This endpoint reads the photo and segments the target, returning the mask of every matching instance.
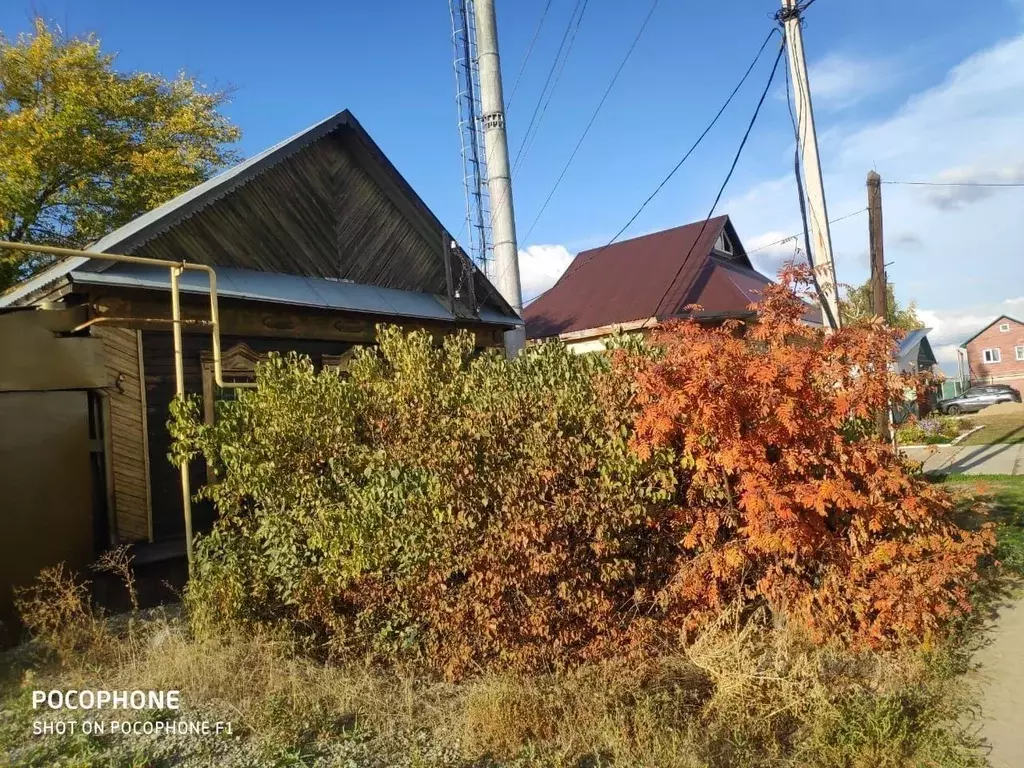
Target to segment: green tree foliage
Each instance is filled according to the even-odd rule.
[[[861,286],[848,288],[845,296],[839,300],[842,323],[854,325],[870,322],[875,316],[872,306],[872,288],[870,279]],[[893,283],[889,282],[887,286],[887,324],[891,327],[906,331],[924,328],[923,324],[916,314],[916,303],[912,301],[904,308],[896,300]]]
[[[671,549],[658,544],[652,511],[670,498],[674,480],[661,452],[641,461],[628,447],[632,392],[627,377],[615,376],[604,356],[576,356],[561,345],[545,345],[513,363],[497,352],[475,355],[469,335],[450,336],[439,349],[426,332],[405,336],[389,327],[379,333],[379,349],[361,349],[346,379],[328,371],[316,375],[308,359],[276,357],[258,369],[258,390],[241,392],[238,401],[220,403],[215,426],[203,425],[195,400],[178,406],[173,424],[179,456],[201,450],[218,476],[202,493],[216,502],[221,517],[213,533],[199,542],[197,572],[188,591],[197,621],[284,621],[329,638],[335,650],[354,649],[388,655],[405,650],[422,652],[451,675],[496,660],[522,667],[542,667],[566,658],[597,654],[643,615],[621,610],[623,597],[655,588]]]
[[[37,17],[33,32],[12,40],[0,34],[0,240],[81,247],[205,180],[219,167],[237,158],[227,145],[238,140],[241,131],[217,110],[228,100],[225,91],[210,91],[183,74],[170,81],[154,74],[117,72],[114,55],[103,53],[96,37],[73,38]],[[0,290],[23,278],[46,262],[0,251]]]

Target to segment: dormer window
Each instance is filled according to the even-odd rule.
[[[716,253],[722,256],[730,257],[734,256],[735,252],[733,244],[726,231],[723,230],[722,234],[720,235],[715,244],[714,249]]]

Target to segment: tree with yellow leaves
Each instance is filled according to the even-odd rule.
[[[171,80],[150,73],[127,73],[115,71],[115,55],[103,53],[95,36],[72,37],[37,17],[33,32],[10,39],[0,32],[0,240],[82,247],[208,178],[221,166],[238,159],[229,146],[240,138],[240,130],[218,111],[228,100],[226,91],[211,91],[183,73]],[[43,257],[29,259],[0,249],[0,291],[26,277],[48,263]]]

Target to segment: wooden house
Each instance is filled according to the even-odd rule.
[[[460,328],[473,332],[480,347],[501,346],[503,333],[523,322],[460,248],[351,114],[346,110],[267,150],[131,222],[92,245],[89,250],[211,265],[217,274],[225,381],[250,379],[257,362],[271,351],[296,351],[309,356],[317,366],[342,366],[354,345],[373,343],[375,325],[385,322],[444,334]],[[91,552],[118,542],[145,542],[182,552],[183,520],[178,469],[168,461],[167,416],[175,388],[168,269],[81,256],[64,259],[0,297],[0,366],[22,373],[0,378],[0,408],[6,419],[0,450],[20,453],[20,460],[0,469],[0,481],[20,491],[10,495],[1,520],[10,536],[0,536],[6,549],[25,551],[33,536],[54,537],[54,531],[36,531],[31,519],[47,519],[33,509],[34,499],[51,499],[45,488],[62,482],[47,454],[54,447],[33,439],[47,400],[28,412],[14,405],[15,396],[74,391],[82,395],[60,405],[62,424],[75,433],[77,481],[69,492],[88,496],[72,506],[89,508],[93,520],[77,526],[75,536],[92,531]],[[183,347],[186,390],[204,396],[208,414],[217,395],[212,376],[210,329],[186,324]],[[180,280],[184,321],[209,317],[208,282],[201,273],[185,272]],[[43,551],[16,574],[1,574],[3,591],[55,557]],[[14,340],[27,328],[49,343],[28,348]],[[197,529],[210,525],[213,510],[196,505]],[[193,489],[204,481],[202,466],[192,466]],[[49,380],[39,372],[56,367]]]

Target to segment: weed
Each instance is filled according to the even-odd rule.
[[[66,570],[62,563],[54,567],[44,569],[33,586],[15,589],[15,604],[21,619],[37,640],[50,651],[65,665],[70,664],[80,654],[95,650],[107,640],[106,626],[93,611],[90,604],[88,585]]]
[[[943,653],[880,654],[812,644],[798,628],[769,625],[766,612],[751,617],[733,609],[689,643],[642,665],[608,661],[548,675],[488,672],[455,684],[400,668],[376,669],[354,662],[330,665],[314,661],[282,634],[258,629],[246,634],[194,637],[182,618],[156,615],[143,618],[128,649],[117,658],[87,651],[79,668],[43,667],[0,704],[14,715],[0,722],[0,742],[20,765],[260,765],[457,767],[574,768],[585,766],[667,766],[733,768],[933,765],[954,768],[978,765],[970,736],[954,725],[963,708],[960,660]],[[235,736],[227,740],[56,740],[30,737],[28,689],[73,686],[84,688],[182,690],[182,711],[175,716],[232,721]]]
[[[126,544],[104,552],[93,566],[94,570],[112,573],[121,579],[128,593],[132,608],[133,615],[138,613],[139,605],[134,572],[132,565],[131,545]]]

